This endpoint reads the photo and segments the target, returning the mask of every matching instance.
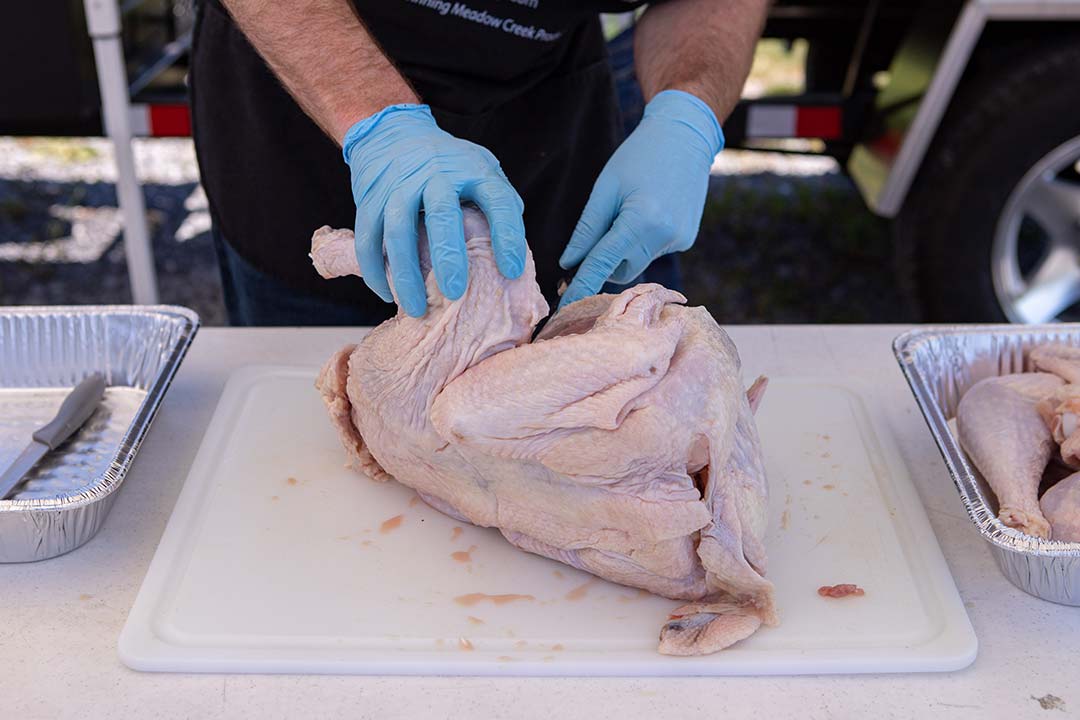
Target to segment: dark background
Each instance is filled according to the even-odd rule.
[[[915,319],[901,302],[892,271],[889,224],[869,212],[851,183],[828,158],[725,150],[715,170],[696,247],[681,256],[687,294],[692,304],[704,304],[722,323],[901,322]],[[103,139],[0,139],[0,304],[130,303],[109,146]],[[138,140],[137,155],[149,213],[162,301],[193,307],[209,326],[224,323],[220,286],[190,140]]]

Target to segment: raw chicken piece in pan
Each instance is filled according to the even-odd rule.
[[[1053,393],[1039,402],[1036,407],[1051,433],[1054,440],[1060,447],[1060,460],[1072,469],[1080,469],[1080,385],[1067,384],[1057,388]]]
[[[1028,356],[1028,360],[1032,370],[1053,373],[1069,383],[1080,383],[1080,348],[1059,344],[1048,344],[1038,346],[1032,349]]]
[[[997,497],[999,508],[998,516],[1005,525],[1042,538],[1050,538],[1050,527],[1039,506],[1038,490],[1045,469],[1055,449],[1054,438],[1037,408],[1039,403],[1062,386],[1063,382],[1058,376],[1046,373],[1027,373],[991,377],[979,381],[964,394],[958,406],[957,419],[960,443],[978,468]]]
[[[1080,473],[1075,473],[1060,481],[1045,492],[1040,502],[1043,513],[1050,523],[1053,530],[1053,539],[1068,542],[1080,542]]]

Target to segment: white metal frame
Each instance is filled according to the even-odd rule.
[[[89,34],[92,41],[102,104],[102,113],[106,134],[113,142],[117,167],[117,193],[124,226],[124,245],[133,300],[137,304],[156,304],[159,298],[142,189],[137,177],[133,150],[129,92],[120,34],[120,14],[117,0],[84,0],[84,4]]]
[[[994,20],[1027,20],[1080,19],[1080,0],[968,0],[951,33],[938,67],[880,191],[869,195],[868,202],[873,210],[882,216],[893,217],[898,214],[934,136],[947,109],[966,66],[987,22]]]

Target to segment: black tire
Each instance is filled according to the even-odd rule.
[[[930,149],[895,226],[897,267],[901,286],[922,311],[925,320],[939,322],[1005,321],[1006,317],[995,294],[991,264],[991,250],[999,215],[1012,191],[1030,168],[1057,146],[1080,135],[1080,43],[1073,37],[1071,42],[1057,42],[1018,56],[1010,54],[1007,63],[980,62],[978,71],[963,82]]]

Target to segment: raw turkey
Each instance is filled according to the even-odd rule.
[[[687,308],[681,295],[657,285],[639,285],[616,295],[599,295],[573,303],[555,315],[533,340],[534,329],[549,310],[537,286],[531,253],[522,276],[510,281],[497,273],[485,219],[472,208],[464,211],[470,278],[465,295],[448,302],[436,288],[422,231],[418,248],[430,307],[422,319],[399,314],[331,357],[316,382],[354,465],[375,480],[394,479],[415,489],[427,503],[450,516],[479,526],[496,527],[513,545],[613,581],[686,602],[661,629],[659,649],[666,654],[695,655],[722,649],[777,621],[771,583],[764,578],[767,485],[753,412],[764,390],[764,380],[744,391],[736,347],[704,308]],[[358,274],[351,231],[322,228],[313,237],[312,260],[324,278]]]

